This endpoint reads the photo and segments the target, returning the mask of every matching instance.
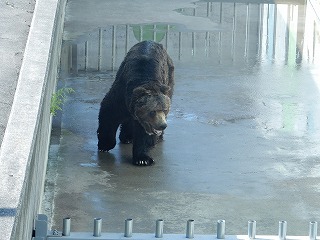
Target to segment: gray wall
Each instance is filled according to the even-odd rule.
[[[36,4],[35,9],[22,64],[11,112],[9,118],[8,123],[1,147],[0,158],[0,238],[4,240],[7,239],[31,239],[33,226],[33,221],[39,211],[43,189],[47,162],[51,125],[50,103],[52,94],[55,89],[61,49],[63,23],[66,0],[38,0]]]

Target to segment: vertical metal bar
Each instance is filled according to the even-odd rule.
[[[143,29],[141,25],[140,25],[139,29],[140,27],[140,43],[143,39]]]
[[[210,32],[206,32],[205,43],[205,56],[207,57],[209,56],[210,42]]]
[[[315,59],[315,55],[316,57],[315,52],[316,52],[315,49],[316,45],[316,41],[317,31],[316,33],[317,25],[315,20],[313,23],[313,40],[312,55],[312,63],[314,63]]]
[[[125,53],[129,52],[128,51],[129,41],[129,25],[126,25],[126,38],[125,49]]]
[[[196,37],[195,38],[196,33],[194,32],[192,32],[192,55],[193,57],[196,53],[195,44],[196,39],[195,41]],[[196,16],[196,8],[194,8],[193,16]]]
[[[245,37],[245,51],[244,56],[245,54],[245,59],[248,60],[248,55],[249,41],[249,37],[250,21],[250,5],[251,4],[247,3],[246,20]]]
[[[251,239],[255,239],[256,233],[256,221],[254,220],[249,220],[248,223],[248,238]]]
[[[225,237],[225,220],[218,220],[217,223],[217,239],[224,239]]]
[[[68,73],[71,73],[72,69],[72,45],[68,45]]]
[[[287,222],[285,221],[279,221],[279,231],[278,236],[280,240],[285,240],[286,238],[287,226]]]
[[[168,42],[170,27],[169,23],[167,26],[166,36],[165,45],[166,49],[168,49]]]
[[[258,36],[259,40],[258,41],[258,55],[261,60],[262,54],[262,45],[263,47],[262,43],[263,35],[262,37],[263,33],[263,16],[264,18],[263,4],[259,4],[259,22],[258,27],[259,25],[258,29],[259,27],[258,34],[259,32]]]
[[[289,64],[288,63],[289,47],[290,31],[290,24],[289,24],[291,20],[290,21],[291,12],[289,6],[287,9],[287,19],[285,19],[287,22],[285,29],[286,30],[285,41],[285,65]]]
[[[187,221],[186,237],[187,238],[191,239],[194,238],[194,220],[191,219]]]
[[[220,10],[219,23],[222,23],[222,11],[223,7],[222,6],[222,1],[220,4]]]
[[[309,225],[309,239],[312,240],[316,240],[317,238],[317,222],[315,221],[311,221]]]
[[[153,27],[153,41],[156,41],[156,37],[157,31],[156,33],[157,29],[156,24],[154,24]]]
[[[113,25],[112,36],[112,71],[114,71],[115,67],[116,50],[116,27],[117,26]]]
[[[179,32],[179,58],[178,56],[179,60],[181,60],[182,50],[182,32]]]
[[[164,221],[162,219],[158,219],[156,222],[156,228],[155,237],[158,238],[162,238],[163,236],[163,229]]]
[[[275,57],[275,53],[277,38],[276,34],[277,26],[276,28],[277,22],[277,4],[275,4],[274,7],[274,22],[273,37],[273,46],[272,59],[273,61]]]
[[[74,74],[78,74],[78,53],[77,44],[72,44],[72,71]]]
[[[195,36],[196,33],[194,32],[192,32],[192,56],[195,56],[196,53],[195,40],[196,37]]]
[[[71,222],[71,218],[69,217],[65,218],[63,220],[63,226],[62,235],[65,236],[70,236]]]
[[[88,44],[89,46],[88,41],[85,41],[85,64],[84,68],[86,68],[83,70],[87,71],[88,67]]]
[[[98,71],[101,71],[101,67],[102,51],[102,30],[103,29],[99,28],[99,35],[98,50]]]
[[[233,22],[232,37],[232,46],[231,50],[232,60],[233,62],[235,58],[235,47],[236,31],[236,3],[234,3],[233,10]]]
[[[93,236],[96,237],[100,237],[101,235],[102,223],[102,219],[100,218],[94,218],[94,223]]]
[[[126,219],[125,222],[125,228],[124,237],[132,237],[133,220],[134,219]]]
[[[222,55],[222,33],[223,32],[219,31],[218,36],[218,62],[221,63]]]

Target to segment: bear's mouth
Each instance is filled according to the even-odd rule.
[[[151,128],[151,131],[149,131],[145,129],[147,134],[150,135],[152,135],[161,136],[161,135],[163,131],[161,130],[157,130],[153,128]]]
[[[153,133],[158,136],[162,136],[161,135],[163,131],[159,130],[153,129]]]
[[[161,136],[161,135],[163,132],[162,130],[158,130],[152,127],[152,126],[148,124],[144,124],[141,126],[143,126],[145,130],[148,135],[152,135]]]

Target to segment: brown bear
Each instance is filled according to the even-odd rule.
[[[101,151],[108,151],[116,146],[116,131],[121,124],[119,138],[122,143],[133,143],[133,158],[132,163],[141,166],[147,166],[153,164],[154,160],[147,154],[148,150],[156,144],[162,138],[164,130],[167,126],[166,120],[170,107],[174,83],[174,67],[171,59],[162,45],[153,41],[143,41],[133,46],[127,54],[120,66],[113,84],[101,103],[99,115],[99,126],[97,131],[98,141],[98,149]]]

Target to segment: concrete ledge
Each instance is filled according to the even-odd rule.
[[[51,124],[50,106],[51,96],[56,86],[57,72],[60,57],[64,12],[66,0],[38,0],[36,4],[31,26],[26,47],[13,103],[6,130],[1,147],[0,158],[0,235],[2,240],[9,239],[31,239],[33,226],[33,220],[39,211],[47,162],[48,148],[50,136]]]

